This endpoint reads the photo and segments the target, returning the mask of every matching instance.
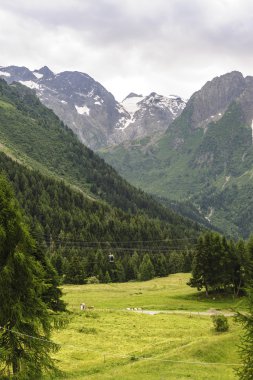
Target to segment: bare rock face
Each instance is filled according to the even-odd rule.
[[[233,72],[217,77],[212,80],[207,82],[201,89],[193,94],[188,103],[188,107],[192,108],[190,125],[194,128],[204,128],[212,121],[216,121],[221,118],[224,113],[230,104],[241,96],[247,86],[247,81],[240,72],[234,71]]]
[[[186,102],[179,97],[175,96],[166,97],[153,93],[145,97],[131,93],[121,104],[115,100],[114,96],[101,85],[88,75],[77,71],[66,71],[55,75],[46,65],[38,70],[31,71],[24,67],[11,66],[0,68],[0,76],[10,83],[17,81],[35,90],[43,104],[52,109],[77,135],[83,143],[93,149],[97,149],[111,145],[119,144],[124,141],[143,137],[165,131],[169,125],[182,111],[185,106]]]
[[[174,121],[176,117],[180,115],[187,102],[178,96],[172,95],[168,97],[163,96],[153,92],[147,96],[138,95],[131,93],[121,103],[123,108],[126,109],[130,116],[130,118],[121,120],[118,128],[122,130],[127,136],[126,140],[133,140],[147,136],[149,136],[166,131],[169,125]]]
[[[241,106],[242,107],[245,118],[245,123],[249,125],[253,125],[253,77],[248,75],[245,79],[246,87],[237,100],[237,101]]]

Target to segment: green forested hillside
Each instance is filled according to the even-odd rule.
[[[53,112],[41,104],[33,91],[19,84],[8,85],[4,80],[0,80],[0,149],[24,165],[64,181],[74,186],[94,198],[101,199],[118,208],[135,213],[141,210],[146,214],[173,223],[176,215],[172,212],[161,206],[149,196],[142,191],[136,189],[119,176],[113,168],[107,165],[104,161],[78,141],[76,136],[65,126]]]
[[[175,215],[172,224],[157,219],[153,219],[140,212],[133,215],[112,207],[100,201],[87,198],[80,192],[61,182],[43,175],[38,172],[27,169],[1,153],[0,158],[0,167],[12,183],[19,202],[23,209],[32,232],[40,247],[49,251],[50,256],[60,273],[66,275],[68,282],[83,282],[86,277],[96,275],[104,282],[107,271],[109,279],[116,281],[135,278],[146,253],[148,253],[153,263],[153,275],[165,275],[170,271],[174,272],[175,268],[190,270],[190,265],[188,251],[193,245],[200,231],[199,227],[191,222]],[[117,265],[110,265],[107,258],[111,251],[117,258]],[[131,258],[132,264],[127,263]],[[137,267],[135,273],[133,266]]]
[[[252,131],[246,122],[243,111],[239,103],[233,102],[221,119],[215,122],[211,122],[206,129],[191,127],[192,109],[190,103],[178,119],[174,122],[163,136],[156,140],[152,139],[123,145],[101,152],[102,156],[111,164],[128,180],[135,185],[144,188],[149,192],[161,197],[172,200],[192,202],[211,223],[228,235],[248,237],[253,228],[253,222],[250,217],[253,213],[253,204],[252,199],[253,183],[252,179],[253,165]]]
[[[4,81],[0,81],[0,139],[1,143],[0,168],[7,176],[14,186],[15,192],[32,231],[40,246],[47,251],[60,274],[65,275],[67,282],[83,282],[85,278],[95,275],[101,281],[119,281],[148,276],[163,275],[173,271],[190,269],[190,250],[201,229],[197,224],[165,207],[148,195],[130,185],[99,157],[80,143],[70,130],[48,109],[41,104],[32,91],[18,84],[9,86]],[[108,254],[113,252],[118,261],[108,266]]]

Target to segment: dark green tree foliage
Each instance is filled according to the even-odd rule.
[[[216,332],[224,332],[228,331],[229,328],[228,319],[226,316],[222,315],[213,315],[212,318],[214,326]]]
[[[50,262],[54,265],[59,275],[68,283],[85,283],[87,278],[96,275],[100,282],[107,281],[105,272],[109,274],[111,281],[125,281],[137,279],[141,262],[145,253],[149,252],[150,259],[155,268],[154,276],[164,276],[171,273],[168,263],[172,248],[176,247],[185,253],[186,247],[190,247],[193,240],[188,241],[186,237],[197,238],[198,230],[188,230],[188,221],[185,225],[180,223],[170,224],[160,220],[151,218],[141,212],[130,214],[101,202],[92,200],[86,197],[80,192],[72,189],[64,183],[44,176],[37,172],[29,170],[11,160],[4,154],[0,152],[0,166],[12,183],[19,202],[24,211],[26,219],[37,242],[36,254],[48,274],[48,282],[51,278],[52,289],[48,288],[47,301],[54,294],[56,298],[51,300],[58,309],[62,308],[59,291],[55,286],[59,283],[59,278],[53,274]],[[115,254],[115,264],[110,264],[108,260],[108,254],[110,250]],[[179,254],[185,265],[188,258],[177,251],[175,255]],[[189,264],[183,267],[189,271]],[[98,241],[106,242],[99,244],[93,244]],[[163,254],[159,252],[160,247]]]
[[[252,234],[246,244],[246,249],[242,254],[246,259],[245,271],[245,275],[248,281],[250,282],[253,278],[253,236]]]
[[[242,361],[242,367],[239,368],[238,372],[238,376],[240,380],[253,380],[253,294],[252,281],[251,286],[248,290],[248,312],[244,314],[238,314],[237,319],[242,325],[244,330],[244,334],[241,340],[240,352]]]
[[[238,371],[238,376],[240,380],[253,380],[253,279],[253,235],[251,235],[249,239],[245,245],[241,240],[238,244],[238,248],[241,256],[244,263],[243,271],[243,275],[247,284],[247,289],[248,309],[246,314],[238,313],[237,320],[241,323],[243,327],[244,333],[241,340],[240,351],[242,362],[242,366]]]
[[[196,287],[198,290],[205,289],[207,296],[210,290],[219,291],[232,291],[235,295],[238,294],[243,285],[245,280],[244,275],[243,264],[246,264],[243,260],[243,248],[241,243],[236,246],[232,241],[230,241],[216,233],[208,232],[200,236],[200,237],[193,256],[192,271],[192,277],[188,284],[193,287]]]
[[[139,277],[141,281],[144,281],[152,279],[154,277],[155,273],[154,267],[150,258],[148,254],[145,254],[141,263],[139,270]]]
[[[175,273],[184,272],[184,263],[185,265],[184,255],[175,251],[173,252],[171,252],[169,256],[168,269],[169,267],[169,273]]]
[[[11,187],[5,178],[0,177],[0,306],[0,373],[16,380],[39,379],[44,371],[50,371],[55,370],[54,362],[50,357],[50,352],[55,351],[58,347],[49,340],[52,327],[52,318],[48,310],[48,306],[51,302],[51,296],[49,300],[43,299],[47,293],[47,284],[43,281],[46,274],[40,262],[36,259],[34,242],[31,238],[26,227],[23,223],[21,215]],[[30,336],[38,338],[31,340]]]

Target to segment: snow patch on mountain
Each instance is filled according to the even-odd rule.
[[[139,103],[145,98],[142,95],[130,94],[123,100],[122,105],[127,112],[131,115],[133,115],[140,107]]]
[[[163,96],[155,93],[151,93],[149,96],[145,97],[143,101],[147,106],[151,106],[162,109],[167,109],[172,113],[173,117],[173,119],[178,115],[179,111],[182,111],[185,107],[186,103],[179,97],[175,95],[171,95],[168,97]]]
[[[34,72],[33,71],[33,75],[38,79],[40,79],[44,76],[43,75],[42,73]]]
[[[99,105],[101,106],[104,102],[104,101],[100,96],[96,95],[94,98],[95,101],[94,104]]]
[[[40,89],[40,85],[35,82],[30,80],[31,81],[22,81],[20,80],[19,82],[24,85],[32,89],[38,89],[36,90]]]
[[[10,73],[9,73],[5,71],[1,71],[0,69],[0,76],[4,76],[9,77],[11,76]]]
[[[90,109],[85,105],[80,107],[76,105],[75,106],[76,110],[79,114],[83,115],[85,114],[89,116],[90,112]]]
[[[162,112],[165,116],[169,114],[170,120],[174,120],[178,115],[184,108],[186,104],[179,96],[173,95],[167,97],[160,95],[154,92],[146,96],[131,93],[122,101],[121,105],[117,107],[119,113],[122,114],[115,126],[116,130],[126,130],[127,127],[131,126],[131,134],[141,133],[141,127],[144,132],[145,125],[149,124],[149,119],[152,118],[152,120],[156,119],[156,126],[158,122],[160,122],[159,118]],[[133,127],[135,130],[134,132]]]

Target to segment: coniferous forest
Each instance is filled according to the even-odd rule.
[[[179,271],[190,271],[192,248],[201,230],[197,225],[174,215],[174,220],[182,223],[167,223],[156,218],[152,219],[142,212],[131,214],[110,206],[105,203],[92,200],[79,191],[72,189],[63,183],[44,176],[38,172],[29,170],[14,162],[2,153],[0,159],[2,169],[12,183],[17,197],[22,208],[24,216],[38,245],[49,258],[66,283],[84,283],[90,280],[103,282],[118,281],[125,281],[144,278],[148,279],[157,276],[162,276]],[[145,266],[151,266],[152,270],[146,276],[142,272],[147,271]],[[114,255],[112,263],[108,258],[110,254]]]

